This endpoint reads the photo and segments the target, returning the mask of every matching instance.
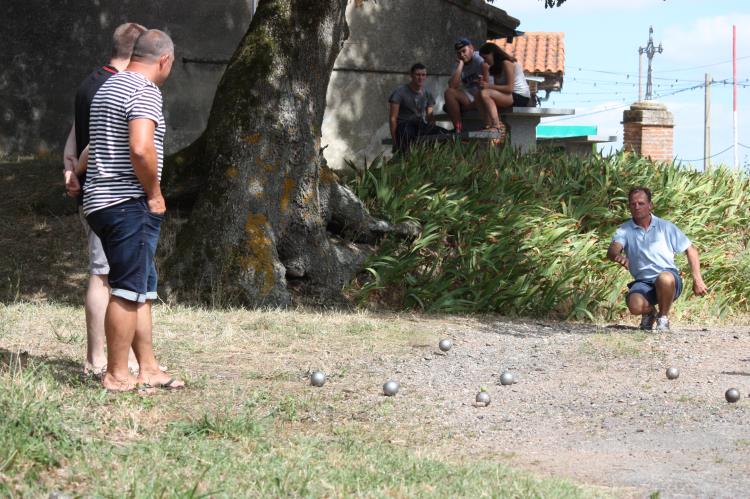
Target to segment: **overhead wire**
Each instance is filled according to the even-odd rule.
[[[728,151],[733,149],[734,145],[730,145],[730,146],[724,149],[723,150],[712,155],[711,156],[694,159],[681,159],[681,161],[691,162],[702,161],[709,159],[711,159]]]

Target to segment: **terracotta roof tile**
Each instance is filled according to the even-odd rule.
[[[518,59],[527,75],[536,75],[548,77],[548,80],[556,80],[561,87],[564,73],[565,52],[564,47],[564,32],[528,32],[523,35],[515,37],[511,43],[504,39],[488,40],[501,48]]]
[[[523,35],[514,38],[512,43],[508,43],[506,39],[489,40],[518,59],[527,73],[557,73],[564,74],[564,33],[558,32],[528,32]]]

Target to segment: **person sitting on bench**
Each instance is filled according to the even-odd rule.
[[[480,46],[479,53],[485,63],[489,65],[489,78],[480,80],[479,84],[480,88],[477,103],[486,128],[497,129],[503,133],[505,129],[499,118],[499,109],[515,107],[526,107],[530,105],[531,99],[531,93],[524,74],[523,69],[518,61],[495,44],[489,42]]]
[[[406,152],[418,137],[428,135],[436,135],[449,132],[444,129],[435,125],[435,118],[433,112],[435,98],[425,87],[427,76],[427,69],[422,63],[415,63],[410,70],[410,82],[402,85],[395,89],[389,98],[389,121],[391,137],[393,141],[393,152]]]
[[[454,45],[456,53],[456,61],[445,94],[445,108],[454,126],[454,131],[460,133],[463,129],[461,116],[462,112],[479,108],[476,101],[480,90],[480,81],[489,79],[489,66],[475,50],[470,40],[466,38],[459,38]]]

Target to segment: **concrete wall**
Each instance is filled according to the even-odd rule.
[[[247,29],[255,0],[214,0],[207,2],[183,0],[3,0],[4,19],[0,26],[0,38],[3,48],[0,52],[0,157],[21,154],[43,154],[51,150],[60,151],[72,122],[74,92],[81,80],[95,67],[109,60],[112,33],[115,27],[125,21],[132,21],[168,32],[176,44],[176,59],[172,74],[163,89],[168,127],[166,147],[170,151],[188,144],[203,131],[217,84],[224,69],[224,65],[184,62],[182,58],[228,60]]]
[[[348,5],[347,13],[350,35],[336,61],[328,89],[327,104],[322,130],[322,144],[327,146],[325,155],[330,167],[339,170],[345,168],[345,161],[350,160],[360,168],[365,158],[369,160],[391,149],[380,144],[382,139],[390,136],[388,125],[388,97],[395,87],[408,81],[408,70],[415,61],[427,65],[429,77],[427,87],[438,99],[436,110],[442,110],[444,92],[455,57],[453,46],[456,37],[467,36],[478,45],[487,39],[487,20],[472,9],[463,8],[459,3],[435,0],[410,0],[406,9],[403,0],[379,0],[375,2],[365,2],[359,7],[354,1]]]
[[[0,157],[21,154],[43,154],[61,150],[73,118],[73,97],[78,84],[95,67],[108,61],[112,32],[121,22],[132,21],[168,32],[176,44],[176,60],[172,74],[163,89],[168,127],[166,147],[170,153],[193,141],[204,130],[216,87],[226,64],[248,27],[257,0],[213,0],[209,2],[185,0],[4,0],[5,21],[0,24],[0,39],[4,48],[0,53]],[[431,77],[426,85],[438,100],[436,109],[442,109],[444,91],[454,59],[453,43],[458,36],[467,36],[478,44],[488,37],[487,19],[480,13],[488,9],[483,0],[379,0],[362,2],[350,1],[347,10],[350,35],[336,61],[328,91],[326,111],[322,131],[326,157],[333,169],[344,169],[347,158],[358,164],[390,149],[379,145],[382,139],[389,136],[387,98],[396,86],[408,81],[408,70],[412,63],[419,61],[427,65]]]

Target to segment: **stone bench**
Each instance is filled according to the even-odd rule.
[[[574,109],[545,108],[537,107],[514,107],[501,110],[500,114],[502,121],[508,126],[509,140],[511,145],[518,148],[523,152],[528,152],[536,148],[536,127],[543,117],[563,116],[576,114]],[[472,110],[462,114],[462,119],[464,130],[471,131],[481,130],[484,126],[478,111]],[[447,114],[436,115],[436,122],[451,122]]]
[[[448,134],[424,135],[418,137],[414,139],[414,142],[420,143],[435,142],[442,142],[450,140],[458,140],[467,141],[482,140],[486,141],[500,139],[502,135],[498,132],[493,130],[476,130],[474,131],[464,131],[459,134],[452,133]],[[393,145],[393,140],[390,138],[384,138],[381,143],[384,145]]]

